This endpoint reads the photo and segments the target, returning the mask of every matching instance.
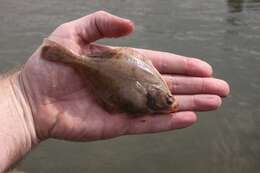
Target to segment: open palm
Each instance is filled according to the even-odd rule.
[[[22,81],[25,87],[25,91],[30,103],[38,137],[42,140],[50,137],[62,139],[83,141],[109,138],[127,134],[131,134],[150,133],[187,127],[196,121],[196,115],[193,111],[203,111],[215,109],[221,105],[221,97],[227,95],[229,91],[229,87],[227,83],[218,79],[211,78],[212,70],[208,64],[198,59],[184,57],[168,53],[140,49],[136,49],[147,57],[151,59],[154,65],[161,73],[175,96],[178,103],[178,112],[165,115],[145,115],[141,117],[134,118],[123,114],[110,114],[100,107],[86,84],[72,68],[63,64],[50,62],[45,60],[40,57],[40,47],[32,56],[25,65],[22,71]],[[100,38],[109,37],[118,37],[126,35],[132,32],[134,27],[132,22],[101,11],[64,24],[59,27],[48,37],[68,47],[77,53],[85,53],[99,48],[92,43]]]

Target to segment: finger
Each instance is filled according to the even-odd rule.
[[[166,131],[171,130],[188,127],[189,126],[196,122],[197,118],[196,114],[193,112],[177,112],[179,113],[175,113],[167,115],[146,116],[134,119],[131,120],[127,134],[151,133]]]
[[[215,94],[224,97],[228,95],[230,91],[228,83],[222,80],[213,78],[190,77],[184,76],[177,76],[163,75],[163,77],[168,85],[169,88],[173,94]]]
[[[212,75],[212,67],[207,63],[201,60],[194,58],[190,58],[170,53],[164,52],[154,51],[142,49],[137,49],[137,50],[152,61],[153,65],[157,68],[160,73],[173,74],[178,74],[194,76],[209,77]]]
[[[189,126],[196,122],[197,118],[196,114],[193,112],[176,112],[178,113],[174,113],[166,115],[156,115],[140,117],[132,119],[129,120],[129,125],[126,134],[133,134],[152,133],[159,132],[177,129],[184,128]]]
[[[222,102],[221,98],[219,96],[215,95],[208,95],[204,94],[206,95],[179,95],[175,96],[176,101],[178,104],[177,112],[178,111],[207,111],[214,110],[221,106]]]
[[[118,37],[126,35],[132,32],[134,28],[134,25],[130,20],[121,18],[108,13],[104,11],[99,11],[86,16],[81,18],[77,20],[70,22],[75,25],[75,29],[76,35],[78,35],[81,40],[84,40],[85,43],[89,43],[105,37]]]

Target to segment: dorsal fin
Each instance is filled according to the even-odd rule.
[[[84,56],[87,56],[93,58],[104,58],[106,59],[114,57],[117,53],[116,49],[115,49],[105,46],[94,44],[90,44],[89,47],[89,53],[88,53]]]

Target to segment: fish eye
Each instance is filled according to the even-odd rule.
[[[166,97],[166,102],[168,105],[172,105],[174,101],[172,95],[169,95],[169,93]]]

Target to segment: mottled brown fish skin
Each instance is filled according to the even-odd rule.
[[[53,61],[67,64],[78,71],[81,76],[90,83],[94,93],[99,100],[101,100],[106,109],[121,112],[125,112],[133,114],[146,113],[168,113],[175,110],[177,104],[168,87],[158,71],[154,67],[150,61],[138,52],[131,48],[106,48],[104,52],[93,53],[86,55],[77,55],[72,51],[53,41],[49,40],[45,40],[43,44],[41,54],[42,58]]]

